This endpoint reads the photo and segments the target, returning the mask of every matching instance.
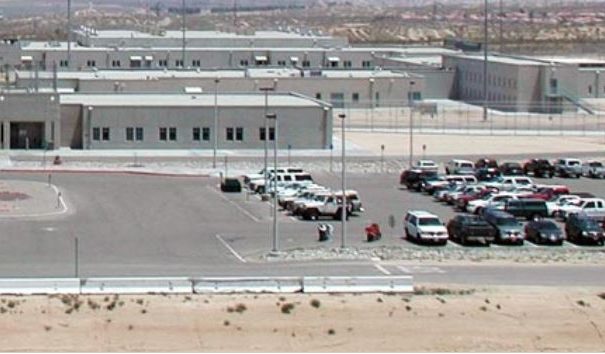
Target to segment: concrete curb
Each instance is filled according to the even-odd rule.
[[[90,174],[94,173],[103,174],[117,174],[140,175],[171,177],[182,177],[203,178],[207,178],[211,176],[210,174],[194,174],[185,172],[181,173],[170,172],[146,171],[134,171],[126,169],[122,170],[118,169],[104,169],[106,170],[98,169],[46,169],[24,168],[1,168],[0,172],[9,173],[83,173]]]

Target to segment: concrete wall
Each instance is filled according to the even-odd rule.
[[[605,69],[601,68],[601,69],[578,69],[577,84],[578,96],[582,98],[605,98]]]
[[[3,127],[3,132],[1,140],[2,148],[6,149],[10,149],[10,124],[18,122],[29,122],[44,123],[44,136],[41,138],[48,143],[53,143],[58,147],[61,143],[61,128],[59,99],[58,95],[52,94],[39,94],[35,95],[25,94],[16,94],[0,93],[0,123]]]
[[[101,149],[131,148],[152,149],[212,149],[213,143],[214,108],[210,107],[95,107],[90,113],[90,124],[88,117],[88,110],[80,109],[82,125],[82,139],[84,148]],[[293,149],[318,149],[327,148],[331,145],[332,112],[319,107],[307,108],[279,108],[271,110],[277,114],[279,122],[278,131],[278,139],[279,147],[284,149],[291,145]],[[259,135],[259,129],[265,125],[264,107],[252,108],[224,107],[219,110],[219,120],[218,135],[219,149],[257,149],[265,145]],[[226,141],[226,127],[244,127],[244,141]],[[144,141],[126,141],[126,127],[142,127],[144,132]],[[177,141],[161,141],[159,135],[159,127],[177,127]],[[193,127],[210,127],[210,139],[206,141],[193,141]],[[94,127],[110,129],[110,141],[94,141],[93,131]],[[79,106],[69,106],[63,112],[63,120],[73,120],[73,114]]]

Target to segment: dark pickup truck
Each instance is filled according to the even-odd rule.
[[[545,177],[552,178],[555,173],[555,168],[548,160],[544,159],[534,159],[527,161],[524,165],[523,170],[526,175],[531,174],[535,177]]]
[[[513,199],[507,200],[504,206],[504,211],[518,218],[524,218],[528,220],[533,220],[548,217],[548,210],[545,201],[541,199],[528,198],[526,199],[521,199],[515,200]]]
[[[450,239],[463,245],[473,242],[478,243],[482,243],[488,245],[495,240],[496,234],[496,230],[481,216],[465,214],[460,214],[448,222],[447,227],[448,234]]]

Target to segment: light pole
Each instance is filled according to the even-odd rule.
[[[274,172],[274,184],[275,184],[273,196],[273,225],[272,252],[278,252],[278,234],[277,211],[277,193],[276,188],[277,180],[277,176]],[[274,112],[266,115],[266,118],[269,119],[274,120],[274,171],[277,171],[277,159],[278,137],[278,123],[277,116]],[[267,187],[267,185],[264,186]]]
[[[214,96],[214,129],[213,156],[213,167],[215,170],[217,161],[218,136],[218,85],[220,81],[221,80],[217,77],[214,81],[215,85]]]
[[[410,170],[412,168],[413,160],[413,128],[414,130],[413,121],[413,94],[412,89],[415,83],[414,81],[410,81],[410,89],[408,94],[409,96],[409,107],[410,111],[409,122],[409,166]]]
[[[347,214],[346,205],[346,172],[345,137],[345,119],[346,115],[342,113],[337,116],[341,119],[342,141],[341,140],[342,149],[342,177],[341,181],[342,183],[341,188],[342,188],[341,221],[342,226],[341,229],[341,249],[346,247],[346,219]]]
[[[488,64],[488,0],[484,0],[484,44],[483,42],[484,49],[484,54],[483,77],[483,120],[487,122],[488,116],[488,103],[487,86]]]
[[[269,91],[274,91],[274,87],[262,87],[258,89],[264,92],[265,96],[265,101],[264,114],[267,119],[264,120],[264,171],[263,175],[264,175],[264,187],[266,192],[268,184],[268,148],[269,130],[267,121],[269,113],[268,112],[268,95]],[[274,175],[276,172],[274,170]]]

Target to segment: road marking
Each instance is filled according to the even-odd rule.
[[[430,266],[412,266],[408,267],[399,265],[397,268],[404,273],[409,274],[420,274],[437,273],[442,274],[446,273],[444,270],[438,267]]]
[[[391,272],[389,271],[381,265],[376,263],[374,263],[374,267],[378,269],[381,272],[386,275],[391,275]]]
[[[528,240],[525,240],[524,244],[528,244],[527,245],[532,247],[537,248],[540,246]]]
[[[42,213],[34,214],[26,214],[4,215],[0,215],[0,219],[23,218],[38,218],[43,217],[58,216],[67,213],[69,209],[62,195],[59,190],[55,185],[51,185],[52,189],[54,190],[58,197],[60,206],[62,207],[62,210],[57,212]]]
[[[248,211],[236,203],[230,200],[220,193],[215,189],[211,186],[210,187],[209,185],[205,187],[210,190],[221,198],[235,207],[255,222],[260,222],[260,220]]]
[[[464,247],[456,242],[449,240],[448,241],[447,245],[451,245],[451,246],[460,248],[462,247]]]
[[[217,234],[217,235],[214,236],[234,255],[237,259],[243,263],[247,263],[247,261],[237,253],[237,251],[224,240],[221,236]]]

